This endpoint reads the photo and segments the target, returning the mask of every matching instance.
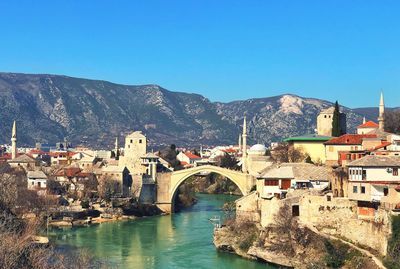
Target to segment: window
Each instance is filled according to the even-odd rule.
[[[329,152],[333,152],[334,150],[333,151],[333,146],[329,146]]]
[[[265,180],[264,183],[265,186],[278,186],[279,184],[278,180]]]
[[[358,190],[357,186],[353,186],[353,193],[357,193],[358,191]]]
[[[133,143],[133,140],[131,138],[130,143]]]
[[[141,144],[142,143],[142,139],[139,139],[139,143]]]
[[[366,180],[366,170],[362,170],[362,180]]]
[[[398,168],[393,168],[393,176],[398,176]]]
[[[333,196],[328,195],[327,197],[327,201],[331,201],[332,197]]]
[[[388,189],[386,186],[383,190],[384,194],[384,196],[387,196],[388,194]]]
[[[361,186],[361,193],[365,194],[365,186]]]
[[[292,215],[293,217],[297,217],[301,214],[300,213],[299,205],[292,205]]]

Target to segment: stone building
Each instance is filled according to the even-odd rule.
[[[126,136],[125,141],[124,155],[119,157],[119,166],[127,167],[131,174],[132,175],[140,175],[145,173],[145,167],[142,166],[142,162],[141,157],[146,155],[147,149],[147,140],[145,135],[143,135],[141,131],[136,131]]]
[[[317,134],[323,136],[332,136],[332,126],[333,116],[335,108],[334,107],[330,107],[321,111],[317,118]],[[341,134],[345,134],[346,132],[346,115],[344,112],[340,112],[339,115],[339,120],[340,124]]]
[[[355,200],[363,204],[361,208],[365,214],[373,216],[378,205],[383,204],[389,208],[393,208],[400,207],[400,178],[399,174],[400,164],[400,156],[369,155],[354,161],[348,164],[349,183],[348,184],[348,199]]]

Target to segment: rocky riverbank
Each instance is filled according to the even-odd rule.
[[[317,234],[306,227],[299,226],[285,227],[276,227],[262,228],[253,223],[245,222],[238,223],[233,221],[226,226],[214,230],[214,244],[218,250],[233,253],[248,259],[254,259],[264,261],[268,263],[291,268],[317,269],[330,267],[337,268],[362,268],[375,269],[379,268],[371,258],[352,247],[337,240],[330,240]]]
[[[109,206],[103,207],[99,204],[92,204],[89,209],[77,208],[73,211],[69,211],[61,210],[53,212],[49,217],[48,222],[48,226],[59,227],[69,227],[82,226],[107,222],[140,218],[143,217],[160,215],[164,214],[157,206],[152,204],[146,205],[136,203],[132,203],[129,199],[119,199],[111,202]]]

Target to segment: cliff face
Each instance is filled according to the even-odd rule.
[[[101,81],[54,75],[38,75],[11,73],[0,73],[0,109],[1,126],[3,130],[0,134],[0,143],[9,143],[12,121],[17,120],[19,132],[18,137],[20,144],[32,144],[37,141],[54,143],[66,137],[75,144],[82,143],[97,147],[111,146],[116,136],[121,136],[133,130],[143,130],[147,135],[151,144],[160,145],[174,143],[180,145],[197,146],[201,144],[232,144],[237,142],[245,112],[248,119],[250,143],[267,143],[280,140],[288,136],[313,133],[316,126],[316,117],[321,109],[331,106],[330,102],[287,94],[273,97],[232,102],[228,103],[212,102],[200,95],[169,91],[157,85],[130,86]],[[362,116],[348,109],[344,108],[348,115],[349,130],[362,121]]]

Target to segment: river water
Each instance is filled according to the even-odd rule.
[[[217,252],[213,244],[213,227],[209,220],[213,216],[219,215],[223,218],[223,213],[220,209],[224,202],[233,200],[238,197],[224,195],[198,194],[198,203],[192,207],[181,212],[166,216],[157,216],[134,220],[106,223],[86,227],[52,230],[49,235],[60,249],[79,249],[84,248],[98,258],[106,260],[120,268],[148,268],[152,269],[187,268],[193,269],[204,268],[243,268],[248,269],[273,268],[265,264],[244,259],[232,254]]]

